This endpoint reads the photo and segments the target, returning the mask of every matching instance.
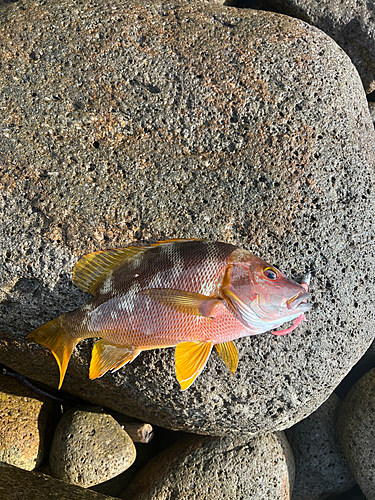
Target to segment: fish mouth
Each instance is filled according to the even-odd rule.
[[[306,302],[307,299],[311,297],[309,292],[300,292],[288,300],[287,300],[286,304],[288,309],[293,310],[297,309],[298,308],[305,312],[311,309],[312,305]]]

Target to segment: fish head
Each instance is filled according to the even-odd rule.
[[[256,330],[267,331],[278,326],[287,321],[294,319],[308,311],[312,305],[306,302],[310,295],[307,290],[307,285],[302,285],[288,278],[278,269],[247,251],[242,251],[240,258],[228,266],[224,277],[222,290],[226,299],[230,301],[231,308],[237,317],[248,327]]]

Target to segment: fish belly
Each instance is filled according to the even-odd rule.
[[[147,297],[140,295],[135,300],[131,300],[127,297],[115,297],[100,305],[91,312],[87,321],[87,334],[91,337],[100,337],[115,345],[131,345],[142,350],[176,346],[179,342],[198,341],[210,341],[214,344],[234,340],[244,335],[246,330],[243,324],[236,319],[225,306],[214,318],[188,314],[176,311]]]

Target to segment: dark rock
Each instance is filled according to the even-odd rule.
[[[359,72],[367,94],[375,91],[375,7],[373,2],[364,0],[347,0],[343,2],[339,0],[326,0],[323,4],[314,0],[260,0],[260,8],[273,10],[299,18],[319,28],[336,41],[345,51],[349,56]]]
[[[79,409],[72,409],[65,413],[57,426],[51,447],[49,465],[53,476],[66,481],[86,488],[106,481],[118,475],[128,469],[135,460],[136,452],[134,444],[128,435],[113,417],[99,411]]]
[[[91,500],[110,500],[114,497],[105,496],[96,492],[84,489],[78,486],[70,485],[65,482],[37,472],[31,472],[10,466],[0,466],[0,498],[8,500],[19,500],[22,498],[29,500]]]
[[[356,382],[361,379],[361,377],[373,368],[375,368],[375,342],[373,342],[369,348],[358,362],[357,362],[335,390],[340,399],[343,400],[349,391]]]
[[[369,103],[369,108],[371,117],[375,127],[375,102],[369,102],[368,105]]]
[[[231,242],[248,249],[295,277],[313,268],[311,288],[314,307],[308,314],[308,321],[288,336],[259,335],[238,341],[239,367],[233,378],[216,355],[212,355],[198,380],[186,392],[180,392],[174,373],[173,349],[144,352],[129,366],[93,382],[87,378],[91,341],[80,342],[69,365],[63,389],[82,398],[157,425],[205,434],[258,433],[289,427],[318,408],[367,349],[374,336],[373,288],[374,244],[374,130],[360,79],[348,57],[327,35],[300,21],[276,14],[197,3],[136,2],[92,0],[79,4],[70,0],[47,0],[42,3],[20,1],[0,8],[1,107],[0,246],[3,261],[0,278],[0,361],[29,376],[57,387],[58,370],[51,352],[25,339],[27,334],[38,326],[88,299],[71,284],[71,271],[78,256],[89,251],[172,237],[198,237]]]
[[[125,500],[150,500],[161,498],[179,500],[198,500],[250,498],[254,500],[277,499],[290,500],[294,479],[294,458],[288,442],[282,432],[265,434],[251,440],[245,437],[221,438],[190,436],[178,442],[154,458],[138,474],[121,497]]]
[[[336,426],[338,410],[341,402],[334,392],[324,404],[308,417],[285,432],[294,454],[296,467],[296,474],[292,500],[322,500],[334,495],[338,495],[348,490],[356,484],[341,447]]]
[[[52,426],[56,416],[56,406],[52,401],[38,395],[15,380],[5,376],[0,376],[0,461],[28,470],[36,469],[41,463],[45,456],[48,439],[48,428]]]
[[[344,452],[354,477],[368,500],[375,500],[375,437],[374,433],[375,419],[375,367],[362,377],[351,389],[341,405],[338,418],[338,429],[341,442]]]

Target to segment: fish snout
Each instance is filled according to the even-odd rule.
[[[296,295],[291,298],[286,302],[288,310],[289,309],[294,310],[298,308],[298,307],[305,312],[306,312],[311,309],[312,305],[306,302],[307,299],[311,297],[309,292],[303,292]]]

